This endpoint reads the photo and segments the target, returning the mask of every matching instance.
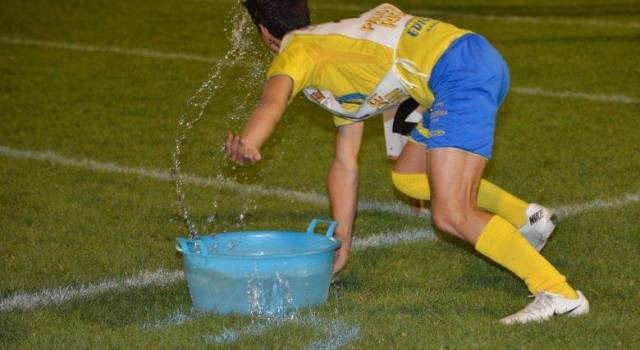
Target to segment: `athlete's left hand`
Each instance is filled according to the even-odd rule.
[[[229,133],[226,140],[224,149],[226,156],[234,162],[241,165],[245,166],[252,165],[261,159],[261,155],[258,149],[250,145],[246,144],[245,140],[239,135],[236,135]]]
[[[339,273],[345,266],[347,262],[349,253],[348,249],[345,249],[341,248],[336,251],[334,257],[333,275],[335,275]]]

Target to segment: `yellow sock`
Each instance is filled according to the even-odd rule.
[[[566,282],[566,278],[561,274],[520,235],[515,227],[499,216],[495,214],[482,231],[475,245],[476,250],[512,272],[523,280],[532,294],[542,291],[546,291],[561,295],[567,298],[574,299],[578,297],[574,289]]]
[[[528,203],[518,198],[494,184],[486,180],[482,179],[478,191],[478,207],[479,207],[487,211],[498,215],[505,219],[510,223],[517,228],[525,224],[527,219],[526,214]]]
[[[483,179],[480,184],[478,194],[478,207],[490,212],[498,215],[504,218],[516,227],[520,227],[525,224],[526,220],[525,213],[528,203],[518,198],[490,182]],[[423,200],[430,200],[430,193],[428,179],[426,175],[421,173],[407,174],[399,173],[392,171],[391,177],[394,184],[399,190],[410,197]]]

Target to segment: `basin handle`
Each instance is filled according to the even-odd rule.
[[[188,240],[184,238],[177,238],[176,241],[176,245],[175,247],[177,251],[181,253],[190,252],[190,250],[188,246]]]
[[[329,237],[333,237],[334,232],[337,225],[337,221],[322,219],[314,218],[310,223],[307,229],[307,234],[314,234],[316,226],[319,224],[317,223],[322,223],[327,224],[328,227],[326,232],[326,236]]]

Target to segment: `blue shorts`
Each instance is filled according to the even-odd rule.
[[[454,41],[441,57],[433,68],[429,82],[429,86],[434,95],[435,99],[431,107],[424,112],[422,122],[412,131],[411,136],[413,140],[424,144],[429,150],[439,148],[455,148],[476,154],[486,159],[491,159],[497,110],[507,94],[510,79],[507,65],[496,49],[483,37],[477,34],[467,34]]]

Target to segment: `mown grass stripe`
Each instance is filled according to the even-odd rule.
[[[10,37],[0,37],[0,43],[16,45],[24,45],[44,48],[61,49],[74,51],[106,53],[170,60],[178,60],[211,63],[220,62],[219,58],[208,57],[193,54],[183,53],[162,52],[146,49],[131,49],[109,46],[100,46],[51,41],[46,41],[26,38]],[[565,98],[583,100],[598,102],[613,102],[625,104],[640,104],[640,98],[633,97],[617,94],[603,94],[569,91],[553,91],[544,89],[539,87],[514,86],[509,90],[514,93],[530,96],[536,96],[558,98]]]

